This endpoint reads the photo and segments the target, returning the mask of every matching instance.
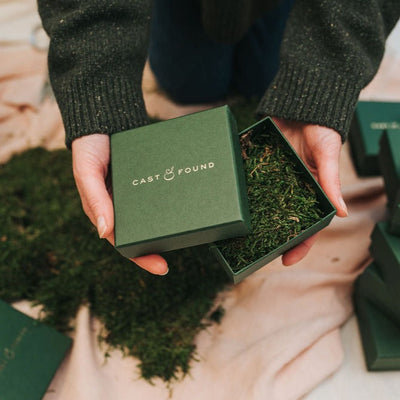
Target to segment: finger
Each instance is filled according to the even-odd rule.
[[[292,265],[298,262],[304,258],[307,254],[316,240],[318,235],[316,234],[315,234],[298,245],[292,249],[288,251],[282,255],[282,261],[283,265],[288,266]]]
[[[155,254],[150,254],[152,255],[143,256],[130,259],[140,267],[153,274],[158,275],[166,275],[169,271],[167,263],[165,259],[159,255]]]
[[[150,254],[152,255],[143,256],[129,259],[140,267],[145,270],[153,274],[158,275],[166,275],[169,270],[167,263],[165,259],[159,255],[155,254]],[[110,242],[110,244],[114,246],[114,230],[110,235],[105,238]]]
[[[106,187],[103,174],[100,172],[94,172],[90,175],[80,176],[77,182],[78,190],[80,194],[85,212],[96,227],[100,238],[106,238],[112,234],[114,227],[114,214],[112,201]]]
[[[319,163],[318,168],[318,179],[321,186],[332,203],[335,207],[337,211],[336,215],[340,217],[346,217],[348,214],[347,207],[344,201],[342,196],[340,183],[339,172],[339,165],[338,160],[331,158],[327,158],[323,162]]]

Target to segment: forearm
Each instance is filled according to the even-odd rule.
[[[147,124],[147,118],[141,92],[141,76],[147,52],[148,42],[148,25],[151,13],[149,1],[99,0],[89,2],[38,0],[39,10],[45,29],[50,37],[49,60],[49,72],[53,89],[62,114],[66,132],[66,143],[69,148],[73,139],[91,133],[104,133],[109,134]]]
[[[384,1],[373,0],[357,1],[301,0],[296,2],[289,18],[281,50],[281,60],[279,72],[267,91],[259,106],[258,112],[288,119],[326,126],[339,132],[344,140],[347,134],[356,103],[361,89],[366,86],[375,75],[383,56],[386,38],[394,26],[400,15],[400,2],[396,0]]]

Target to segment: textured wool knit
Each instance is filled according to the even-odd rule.
[[[111,134],[146,124],[147,118],[141,91],[141,76],[147,53],[149,25],[151,18],[151,0],[91,0],[83,2],[76,0],[38,0],[39,10],[45,29],[50,36],[49,63],[50,79],[62,114],[66,132],[66,143],[69,148],[74,138],[93,133]],[[279,71],[261,101],[257,111],[259,115],[268,115],[326,126],[335,129],[345,139],[359,94],[376,73],[384,52],[385,40],[400,16],[400,0],[296,0],[288,20],[281,48]],[[279,1],[276,0],[201,0],[201,15],[205,31],[216,41],[233,43],[241,38],[254,21]]]

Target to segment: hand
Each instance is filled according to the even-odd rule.
[[[75,180],[81,199],[84,211],[91,221],[97,228],[100,238],[105,238],[114,246],[114,217],[111,188],[108,172],[108,168],[110,160],[110,143],[108,135],[102,134],[94,134],[75,139],[72,144],[73,172]],[[154,254],[130,259],[142,268],[156,275],[165,275],[168,271],[168,267],[166,261],[159,255]]]
[[[337,210],[336,215],[340,217],[347,217],[347,208],[341,193],[339,174],[339,158],[341,147],[341,138],[339,134],[331,128],[294,121],[289,121],[277,118],[273,118],[275,122],[314,176],[330,200]],[[305,257],[316,239],[316,235],[314,235],[286,253],[282,257],[283,264],[288,266],[296,263]]]

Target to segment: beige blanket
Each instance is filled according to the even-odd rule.
[[[87,308],[82,308],[77,316],[74,346],[56,375],[44,400],[94,400],[157,399],[194,400],[212,399],[221,400],[300,399],[340,367],[344,355],[339,330],[352,313],[351,293],[354,280],[369,261],[369,236],[376,221],[384,218],[386,200],[381,178],[359,179],[354,172],[347,145],[344,145],[340,161],[343,193],[349,209],[349,218],[343,219],[335,218],[329,227],[321,233],[318,241],[304,261],[292,267],[282,267],[280,260],[276,260],[230,290],[220,294],[226,313],[221,324],[200,333],[196,339],[199,362],[193,362],[190,375],[172,386],[171,391],[159,380],[152,385],[138,378],[136,367],[138,361],[131,357],[124,358],[119,351],[111,351],[111,357],[106,360],[96,338],[101,325],[89,315]],[[39,144],[51,148],[62,146],[63,140],[61,120],[55,103],[50,99],[42,100],[42,90],[46,75],[44,54],[24,45],[0,47],[0,161],[4,162],[14,153]],[[376,80],[365,93],[367,97],[400,99],[400,83],[395,72],[399,70],[399,58],[389,56]],[[32,315],[37,313],[25,303],[18,303],[16,307]],[[332,399],[346,399],[332,395]]]

